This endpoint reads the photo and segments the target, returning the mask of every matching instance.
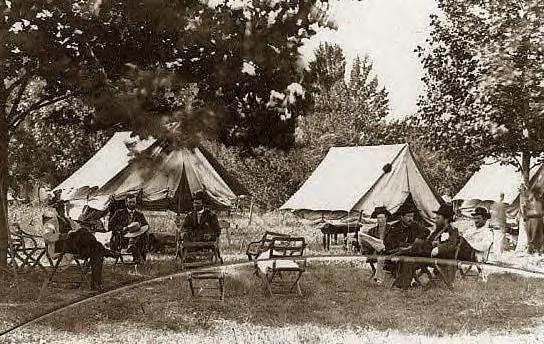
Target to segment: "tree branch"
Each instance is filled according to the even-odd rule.
[[[30,113],[39,109],[59,102],[65,100],[69,99],[81,93],[82,92],[76,91],[78,92],[73,92],[61,96],[53,97],[42,99],[34,104],[24,111],[20,113],[12,119],[9,124],[8,131],[13,132],[18,126]]]
[[[8,119],[17,115],[17,111],[22,98],[30,80],[30,76],[29,74],[25,74],[20,80],[21,81],[19,87],[18,93],[13,103],[9,113],[8,115]]]

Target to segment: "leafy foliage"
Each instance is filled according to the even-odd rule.
[[[11,137],[10,144],[10,176],[12,188],[23,185],[30,181],[34,181],[43,184],[54,186],[67,177],[87,161],[106,141],[109,136],[110,131],[96,131],[92,123],[93,115],[93,110],[74,99],[57,104],[54,108],[34,112],[17,129]]]
[[[267,208],[276,208],[285,202],[302,184],[316,168],[331,147],[374,143],[389,132],[384,118],[389,112],[386,89],[379,88],[377,76],[373,75],[372,65],[368,57],[361,59],[357,58],[354,63],[355,69],[349,81],[344,81],[345,69],[345,58],[340,47],[324,44],[316,50],[316,61],[309,64],[308,75],[312,76],[310,89],[314,90],[314,108],[311,114],[298,118],[295,132],[296,146],[287,152],[261,147],[253,149],[226,148],[216,144],[211,150],[226,167],[229,171],[233,171],[239,179],[248,187],[259,202]],[[331,68],[336,65],[342,68]]]
[[[298,67],[298,47],[321,25],[329,25],[326,16],[326,1],[251,1],[238,6],[227,1],[213,6],[197,0],[178,1],[156,0],[129,1],[109,0],[39,0],[35,1],[13,0],[0,3],[0,105],[0,265],[4,265],[7,245],[7,211],[5,199],[8,187],[8,145],[11,137],[27,119],[31,128],[35,112],[66,100],[78,99],[93,109],[96,124],[105,127],[121,126],[143,136],[152,135],[181,144],[190,144],[202,137],[221,137],[227,144],[262,145],[286,148],[292,145],[296,118],[304,113],[312,101],[304,88],[304,81]],[[66,128],[66,138],[77,136],[76,128]],[[47,140],[47,130],[40,130],[41,140]],[[18,140],[29,143],[33,140],[28,135]],[[192,107],[185,100],[184,95],[193,100]]]
[[[426,92],[419,102],[421,119],[427,130],[427,141],[436,149],[443,150],[450,156],[468,163],[489,156],[493,156],[519,167],[528,181],[530,158],[539,157],[543,150],[544,136],[541,129],[544,124],[543,109],[543,76],[542,64],[544,63],[542,25],[544,18],[544,7],[540,1],[526,0],[513,2],[493,0],[481,1],[467,0],[463,1],[439,0],[439,6],[445,17],[432,17],[432,32],[427,47],[417,48],[426,70],[425,78]],[[522,162],[517,161],[521,153]]]

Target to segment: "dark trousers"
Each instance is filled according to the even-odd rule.
[[[419,263],[402,261],[397,264],[397,276],[395,280],[395,286],[403,289],[407,289],[410,287],[414,273],[418,269],[425,264]],[[432,249],[433,249],[431,241],[425,241],[419,242],[414,243],[411,248],[399,252],[399,255],[413,257],[430,257]]]
[[[134,238],[125,238],[124,236],[125,232],[119,231],[114,231],[110,240],[110,248],[116,252],[120,252],[124,248],[128,248],[132,255],[134,261],[139,263],[145,261],[147,252],[148,234],[147,232],[140,235]]]
[[[75,232],[71,232],[62,235],[61,239],[56,243],[55,248],[56,251],[78,255],[84,258],[88,258],[90,264],[92,276],[91,285],[93,288],[103,284],[103,280],[102,273],[104,258],[106,254],[106,250],[102,244],[96,240],[95,236],[91,233],[86,231],[77,231]]]

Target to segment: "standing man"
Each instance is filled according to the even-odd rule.
[[[493,204],[491,211],[491,221],[490,227],[493,229],[495,238],[494,243],[494,252],[497,256],[501,255],[506,248],[507,247],[506,242],[507,225],[506,218],[506,209],[504,201],[504,193],[501,193],[498,201]]]
[[[146,259],[147,245],[147,231],[149,226],[144,214],[136,209],[137,200],[136,195],[132,194],[127,196],[125,204],[126,208],[117,210],[110,219],[109,223],[109,227],[112,231],[112,235],[110,243],[112,249],[119,252],[123,248],[127,246],[127,250],[132,253],[133,260],[136,264],[140,264]]]
[[[212,241],[219,237],[221,231],[217,216],[212,211],[207,208],[205,203],[206,199],[206,194],[202,191],[197,191],[193,197],[193,211],[186,216],[181,230],[184,232],[184,240],[195,242],[202,241]]]
[[[529,254],[541,253],[543,248],[544,238],[544,203],[542,197],[542,189],[535,187],[529,191],[525,204],[520,208],[525,221],[525,228],[527,235],[527,249]]]

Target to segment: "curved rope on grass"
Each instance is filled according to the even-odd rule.
[[[53,309],[39,315],[33,317],[24,322],[20,323],[0,332],[0,337],[8,334],[16,330],[38,322],[63,311],[72,308],[94,301],[103,297],[108,296],[149,284],[159,282],[168,279],[179,278],[191,273],[220,269],[224,270],[229,267],[240,267],[248,265],[255,265],[256,261],[235,261],[230,263],[217,266],[205,267],[148,278],[134,281],[126,285],[119,286],[114,289],[109,290],[80,299],[72,303],[61,305]],[[335,254],[333,255],[313,255],[298,257],[291,257],[267,259],[259,260],[259,262],[278,260],[313,260],[317,261],[324,260],[361,260],[365,263],[370,259],[382,259],[397,262],[423,263],[437,265],[453,265],[458,266],[459,264],[474,265],[474,262],[423,257],[399,256],[364,255],[356,254]],[[504,264],[478,263],[479,266],[485,266],[498,268],[504,270],[527,273],[539,278],[544,278],[544,271],[532,270],[520,267],[508,266]]]

